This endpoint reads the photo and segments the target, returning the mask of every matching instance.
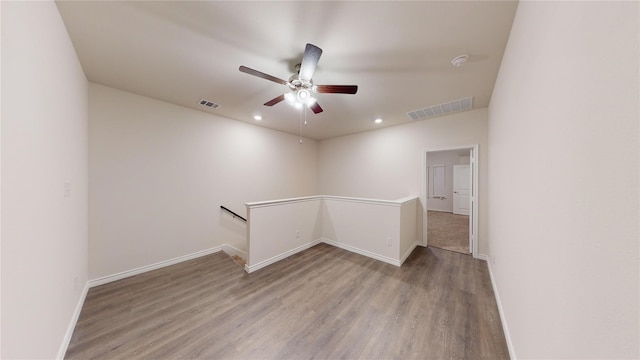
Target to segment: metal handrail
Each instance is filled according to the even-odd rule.
[[[241,216],[229,209],[223,206],[220,206],[220,208],[226,211],[232,215],[235,219],[236,217],[238,218],[245,222],[247,222],[247,219]]]

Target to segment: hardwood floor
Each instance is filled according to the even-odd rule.
[[[400,268],[325,244],[321,244],[249,275],[228,256],[221,252],[90,289],[66,355],[70,359],[304,359],[308,358],[325,359],[508,359],[508,352],[485,262],[463,255],[438,249],[418,247]]]

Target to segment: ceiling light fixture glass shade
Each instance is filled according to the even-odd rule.
[[[285,100],[286,102],[292,105],[294,104],[296,100],[295,96],[291,93],[287,93],[283,96],[285,96]]]
[[[284,95],[286,102],[298,109],[304,105],[311,106],[317,101],[312,97],[310,92],[306,89],[300,89],[293,92],[291,92]]]
[[[310,97],[309,91],[304,89],[297,91],[297,97],[298,101],[303,102],[301,103],[306,103],[307,101]]]

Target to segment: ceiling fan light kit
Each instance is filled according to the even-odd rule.
[[[284,85],[288,86],[290,91],[264,103],[265,106],[272,106],[284,100],[292,106],[298,109],[302,109],[305,105],[317,114],[323,111],[312,93],[330,93],[355,94],[358,88],[357,85],[313,85],[312,77],[323,50],[312,44],[307,44],[305,50],[302,61],[296,68],[298,73],[291,76],[288,81],[273,76],[244,66],[239,66],[239,71]]]

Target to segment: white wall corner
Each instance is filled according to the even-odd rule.
[[[420,245],[420,243],[416,241],[410,246],[410,247],[407,252],[404,253],[406,254],[403,254],[400,260],[400,265],[402,265],[411,254],[418,245]]]

